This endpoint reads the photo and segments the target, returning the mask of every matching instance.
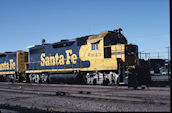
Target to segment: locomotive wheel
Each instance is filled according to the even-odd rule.
[[[95,78],[93,81],[93,85],[96,85],[97,84],[97,80]]]
[[[46,81],[46,83],[50,83],[49,76]]]
[[[78,77],[77,75],[76,82],[76,83],[84,85],[88,82],[87,81],[85,77],[81,75],[79,75]]]
[[[40,78],[39,83],[42,83],[42,79],[41,80]]]
[[[29,76],[26,75],[26,83],[30,83],[30,79]]]
[[[5,82],[5,76],[3,74],[0,78],[1,83],[2,82]]]
[[[103,85],[108,85],[109,83],[109,79],[105,79],[107,80],[103,80]]]

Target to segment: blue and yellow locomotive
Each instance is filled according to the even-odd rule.
[[[16,76],[21,79],[26,80],[26,82],[38,82],[42,83],[47,82],[56,82],[61,83],[59,82],[75,83],[77,82],[87,84],[103,84],[107,85],[116,84],[128,84],[128,77],[129,69],[134,69],[138,62],[138,49],[137,45],[127,44],[127,41],[123,34],[121,33],[122,29],[117,29],[119,30],[101,32],[100,34],[87,36],[82,37],[69,40],[62,40],[56,43],[43,43],[42,45],[38,45],[29,48],[29,52],[19,51],[15,52],[16,55],[14,59],[13,59],[15,70],[9,70],[12,61],[7,54],[0,54],[0,76],[4,78],[8,75],[13,75],[13,78],[17,78]],[[6,69],[4,71],[3,64],[9,62]],[[23,57],[18,55],[23,53]],[[20,72],[18,69],[20,66]],[[9,73],[11,71],[14,73]]]
[[[0,56],[0,81],[16,81],[16,79],[21,82],[22,82],[25,77],[25,70],[26,72],[25,64],[27,61],[27,56],[28,58],[27,52],[22,51],[19,51],[15,52],[9,52],[1,53]]]

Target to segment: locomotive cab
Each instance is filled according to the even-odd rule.
[[[115,67],[116,68],[111,70],[114,71],[114,69],[116,74],[117,72],[118,76],[118,81],[117,79],[118,84],[128,84],[128,71],[131,67],[133,70],[138,62],[138,49],[137,45],[129,44],[127,44],[127,40],[126,39],[120,31],[122,31],[120,28],[119,30],[115,30],[115,32],[111,32],[104,37],[104,59],[113,59],[114,61],[115,62],[108,65],[114,65],[115,63]]]
[[[126,84],[128,83],[128,79],[127,74],[128,68],[134,68],[136,64],[138,54],[137,51],[137,45],[129,44],[127,44],[127,41],[123,34],[121,33],[121,29],[118,30],[101,32],[99,35],[93,35],[89,37],[88,36],[87,45],[82,46],[80,51],[83,51],[84,53],[81,52],[80,55],[81,60],[86,60],[90,61],[90,67],[86,69],[88,70],[86,71],[90,71],[87,75],[87,83],[92,84],[104,84],[104,83],[109,85],[118,83],[121,84]],[[81,70],[85,71],[84,69]]]

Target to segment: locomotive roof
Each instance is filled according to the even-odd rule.
[[[6,51],[8,52],[0,53],[0,55],[2,54],[9,55],[7,54],[12,54],[16,53],[16,51],[10,52],[11,51]]]
[[[33,45],[33,47],[28,48],[30,49],[35,49],[42,48],[42,47],[56,44],[65,43],[75,42],[77,40],[75,39],[72,39],[68,40],[62,40],[59,42],[51,43],[47,43],[40,45]]]
[[[45,43],[41,45],[34,45],[28,48],[31,49],[36,49],[41,48],[45,46],[53,45],[58,44],[62,44],[66,43],[64,44],[69,44],[70,46],[70,43],[77,42],[78,45],[83,45],[87,43],[88,41],[92,43],[93,42],[95,42],[102,39],[109,34],[113,33],[114,34],[120,34],[123,36],[118,38],[121,38],[127,42],[126,38],[125,37],[120,31],[116,30],[112,31],[105,31],[98,34],[92,35],[88,35],[76,38],[70,39],[64,39],[58,42],[52,43]]]
[[[17,53],[15,52],[3,52],[5,53],[0,53],[0,57],[6,57],[8,55],[13,55]]]
[[[4,53],[0,53],[0,57],[6,57],[6,54]]]
[[[3,53],[0,53],[0,56],[5,55],[13,55],[17,53],[15,52],[22,51],[24,50],[18,50],[16,51],[7,51]],[[26,51],[25,50],[25,52],[26,52]]]
[[[48,45],[52,45],[48,43],[44,43],[46,44],[39,45],[35,45],[28,47],[30,49],[41,48]]]

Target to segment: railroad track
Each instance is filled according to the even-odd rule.
[[[34,86],[45,87],[49,86],[47,87],[54,87],[58,88],[60,87],[64,87],[68,88],[66,87],[73,88],[82,88],[87,89],[85,88],[89,89],[87,88],[91,89],[89,88],[94,89],[114,89],[114,87],[116,91],[118,89],[121,90],[129,90],[128,88],[124,86],[125,87],[113,86],[107,86],[93,85],[79,85],[71,84],[73,85],[67,84],[44,84],[30,83],[16,83],[4,82],[0,82],[1,87],[2,86],[6,85],[4,86],[8,85],[17,86],[29,86],[33,87]],[[157,87],[151,87],[152,92],[153,91],[157,91],[155,90],[160,91],[170,91],[170,89],[168,88],[163,88],[165,87],[159,88],[161,87],[155,88]],[[145,91],[147,91],[146,89]]]
[[[129,89],[125,87],[104,86],[91,86],[83,85],[85,86],[78,85],[74,85],[48,84],[35,84],[17,83],[0,83],[0,91],[3,92],[16,93],[25,94],[29,94],[47,96],[62,96],[67,98],[69,97],[87,99],[93,99],[97,100],[99,99],[111,101],[121,101],[139,103],[159,104],[170,104],[169,99],[169,97],[167,97],[159,95],[153,96],[155,95],[151,95],[148,93],[146,94],[145,92],[157,91],[167,91],[170,89],[165,89],[159,88],[161,89],[156,88],[145,90],[135,90]],[[143,95],[141,92],[143,92],[145,93]],[[116,92],[118,91],[119,93]]]

